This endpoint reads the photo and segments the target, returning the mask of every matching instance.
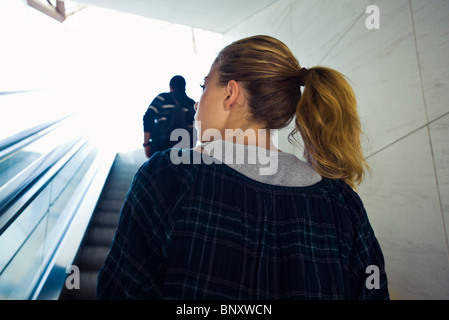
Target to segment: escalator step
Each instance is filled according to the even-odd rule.
[[[99,210],[104,210],[120,212],[121,209],[124,201],[121,199],[119,200],[113,200],[101,201],[98,207]]]
[[[128,189],[121,190],[117,189],[106,189],[102,195],[102,200],[104,201],[115,200],[119,200],[123,202],[124,202]]]
[[[120,216],[120,214],[115,212],[109,211],[100,211],[96,213],[94,218],[94,222],[93,222],[95,227],[117,227],[119,222]]]
[[[98,271],[80,271],[80,289],[71,289],[73,290],[64,289],[64,290],[60,298],[62,300],[95,300]]]
[[[106,258],[112,243],[119,221],[121,209],[134,177],[141,165],[135,162],[133,155],[130,163],[129,156],[124,156],[119,154],[115,159],[106,181],[104,185],[103,190],[96,208],[93,214],[91,223],[85,234],[83,241],[83,245],[79,248],[75,263],[80,268],[80,289],[69,290],[64,287],[61,293],[60,300],[90,300],[95,299],[95,295],[98,273]]]
[[[131,185],[131,181],[109,181],[107,185],[106,185],[108,189],[107,190],[115,191],[119,191],[123,192],[124,191],[128,191]]]
[[[104,246],[109,247],[111,244],[116,231],[116,227],[95,227],[88,231],[87,240],[87,245],[92,246]]]
[[[87,246],[82,249],[81,253],[79,265],[80,270],[85,270],[98,271],[102,266],[104,262],[109,251],[109,247],[103,246]]]
[[[137,171],[131,170],[133,171],[128,170],[125,172],[120,171],[120,167],[119,169],[111,171],[112,176],[111,177],[113,178],[109,181],[121,181],[126,182],[130,185],[133,179],[133,178]]]

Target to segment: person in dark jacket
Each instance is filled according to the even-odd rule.
[[[193,137],[193,124],[195,111],[194,110],[195,101],[186,95],[186,82],[184,77],[177,75],[172,78],[169,84],[170,88],[170,92],[161,93],[154,99],[148,108],[143,118],[144,137],[144,141],[143,145],[145,149],[145,153],[148,158],[157,151],[162,151],[171,148],[177,144],[178,140],[171,141],[170,136],[171,132],[176,129],[182,129],[187,130],[189,136]],[[179,112],[175,115],[176,108],[179,108]]]
[[[201,98],[196,105],[195,123],[201,144],[193,149],[173,149],[158,153],[140,168],[133,181],[123,206],[119,224],[109,254],[98,276],[97,295],[98,299],[237,299],[241,300],[270,299],[389,299],[388,284],[383,254],[362,201],[356,190],[368,167],[361,150],[360,137],[361,129],[354,92],[342,74],[326,67],[302,68],[286,45],[270,36],[254,36],[234,42],[220,52],[206,77]],[[280,150],[275,140],[275,130],[285,127],[293,120],[304,143],[304,160]],[[272,170],[264,171],[268,162],[276,162]]]

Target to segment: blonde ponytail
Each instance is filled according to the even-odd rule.
[[[369,168],[363,155],[360,141],[361,127],[357,109],[357,104],[354,92],[344,76],[340,73],[332,69],[324,67],[315,67],[307,70],[306,76],[302,76],[304,80],[304,90],[296,110],[296,128],[292,134],[299,132],[304,142],[305,158],[321,176],[331,179],[341,179],[353,188],[362,182],[365,172]]]

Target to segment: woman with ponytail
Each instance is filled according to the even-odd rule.
[[[362,181],[368,167],[362,153],[360,141],[361,129],[354,92],[343,75],[333,69],[321,67],[302,68],[286,45],[270,36],[254,36],[237,41],[224,48],[218,55],[205,79],[201,99],[196,105],[196,126],[200,143],[195,149],[185,150],[173,149],[155,154],[137,173],[123,206],[119,225],[110,252],[99,274],[97,296],[104,299],[390,299],[383,255],[362,202],[355,189]],[[305,161],[282,151],[276,143],[274,131],[288,126],[294,120],[296,125],[291,137],[299,133],[304,143]],[[264,171],[268,162],[273,170]]]

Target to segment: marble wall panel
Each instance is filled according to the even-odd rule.
[[[437,178],[438,182],[438,186],[443,215],[446,231],[446,236],[449,236],[449,115],[446,116],[436,121],[430,125],[430,132]]]
[[[311,67],[320,64],[323,59],[360,18],[365,13],[366,9],[373,1],[363,0],[356,1],[350,0],[341,0],[337,1],[329,0],[322,0],[306,1],[292,0],[292,11],[293,21],[292,25],[293,31],[293,45],[292,49],[302,65],[306,67]]]
[[[269,35],[277,38],[285,43],[286,45],[291,46],[292,33],[292,21],[291,0],[279,0],[261,12],[260,13],[249,18],[226,33],[227,42],[231,42],[235,40],[249,36],[258,35]]]
[[[392,296],[397,299],[449,299],[449,262],[444,228],[438,198],[438,192],[435,181],[435,175],[429,142],[429,136],[427,128],[425,127],[368,159],[373,172],[358,189],[384,253]]]
[[[324,60],[323,64],[336,69],[347,76],[356,93],[359,106],[359,112],[368,142],[364,144],[365,154],[372,154],[426,124],[426,117],[420,79],[409,4],[407,0],[399,0],[393,1],[381,0],[374,3],[380,8],[380,30],[368,30],[365,26],[367,15],[362,16],[352,27]]]
[[[422,83],[429,121],[433,120],[440,116],[449,112],[449,11],[449,1],[445,0],[435,0],[429,1],[413,0],[411,1],[419,60],[422,79]]]

